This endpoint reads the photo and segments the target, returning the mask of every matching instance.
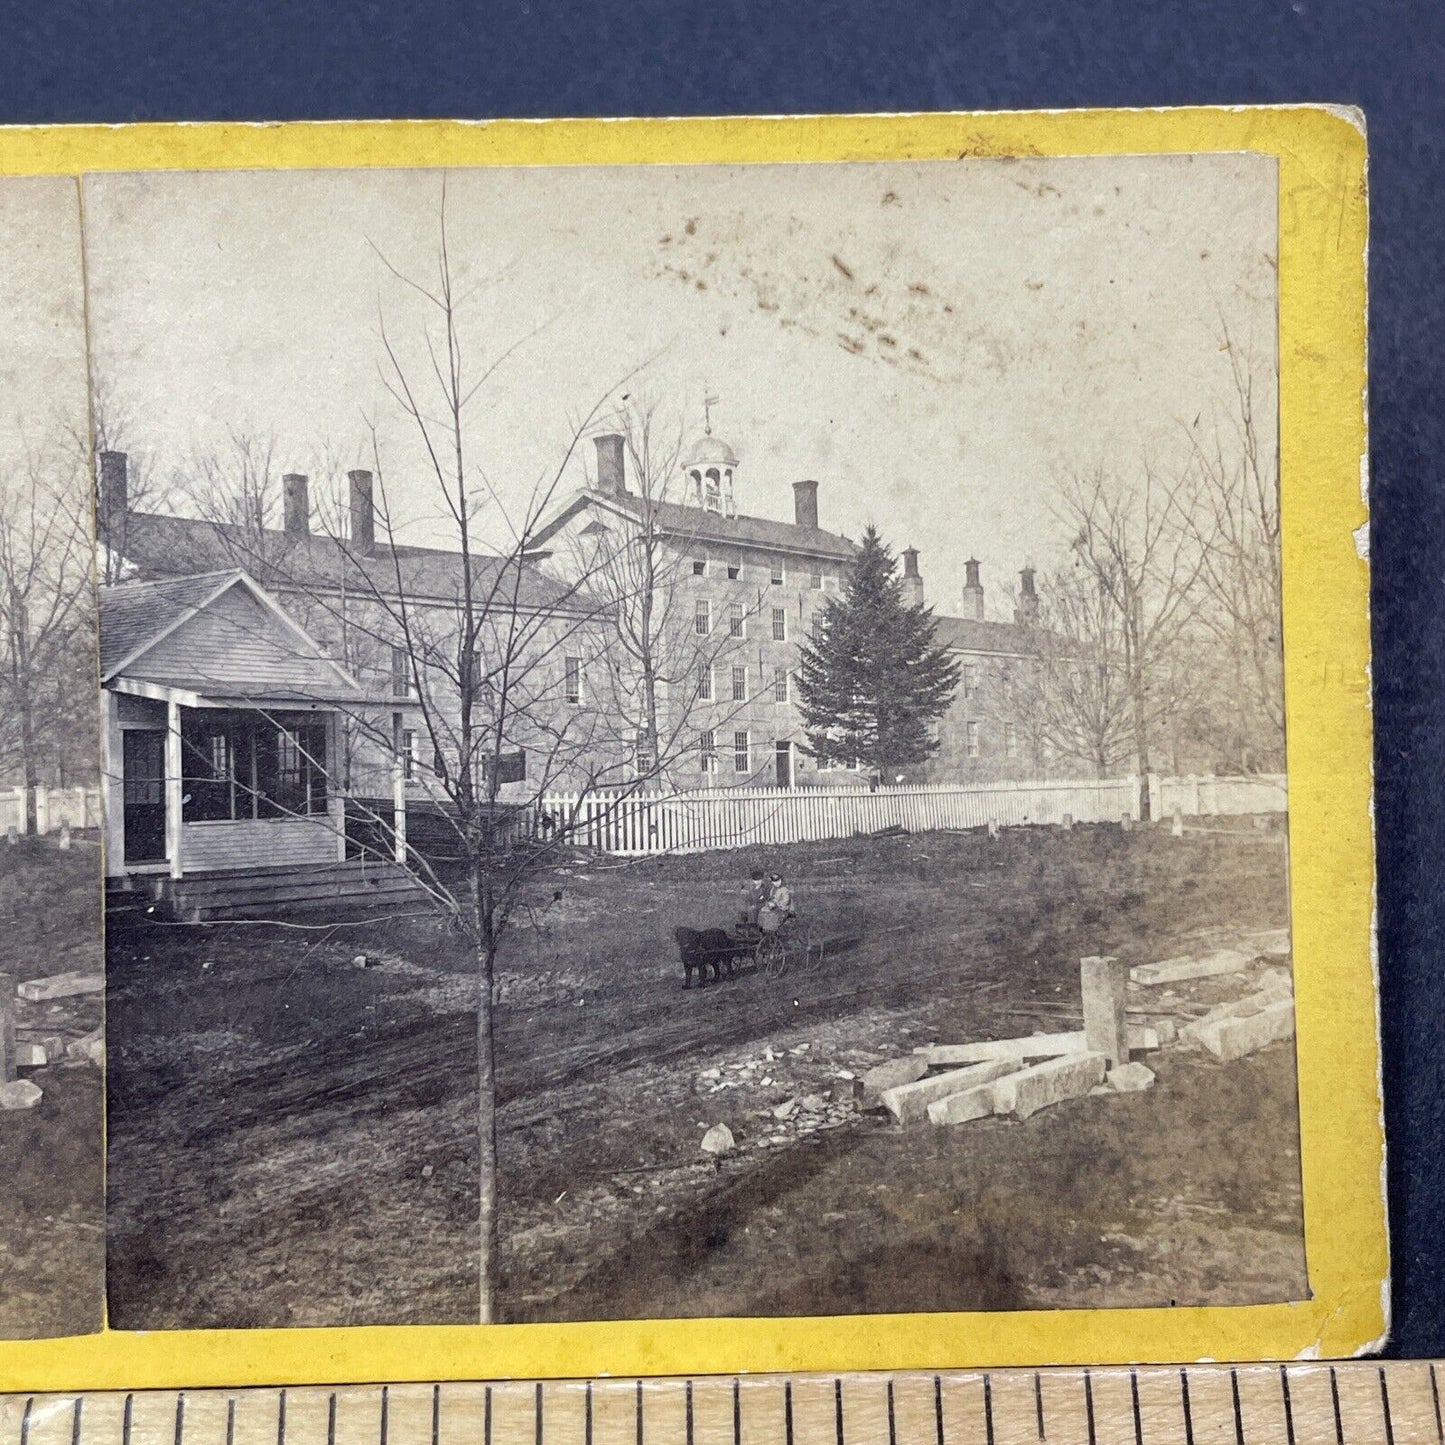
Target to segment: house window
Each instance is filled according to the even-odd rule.
[[[970,721],[965,724],[966,755],[970,758],[976,758],[980,756],[979,733],[979,724],[975,721]]]
[[[977,695],[979,688],[979,666],[975,663],[965,663],[963,669],[963,694],[966,699]]]
[[[772,586],[780,586],[784,584],[785,578],[784,561],[779,558],[773,560],[771,565],[770,582]]]
[[[823,611],[813,613],[810,624],[810,636],[812,643],[816,645],[823,639],[825,631],[825,623]]]
[[[809,575],[809,585],[812,590],[822,590],[824,583],[823,572],[819,569],[813,569]]]
[[[404,780],[409,782],[415,780],[417,769],[417,736],[414,730],[407,729],[402,732],[402,749],[401,756],[403,776]]]
[[[773,694],[775,701],[786,703],[789,699],[789,674],[785,667],[774,667]]]
[[[707,599],[697,601],[695,615],[695,630],[698,635],[708,635],[711,631],[711,604]]]
[[[700,762],[701,770],[705,773],[712,773],[716,771],[718,759],[715,734],[714,730],[707,730],[700,733]]]
[[[727,579],[735,581],[740,579],[742,570],[740,561],[736,560],[728,565],[727,570]]]
[[[732,701],[747,701],[747,667],[735,666],[731,669]]]
[[[1004,730],[1005,750],[1007,758],[1016,758],[1018,754],[1017,732],[1016,725],[1010,722],[1005,724]]]
[[[411,697],[411,673],[409,653],[405,647],[392,646],[390,650],[391,662],[391,688],[393,697]]]
[[[714,696],[713,668],[708,662],[700,662],[698,670],[697,696],[699,700],[706,701],[712,700]]]
[[[1000,680],[1001,695],[1004,701],[1012,701],[1013,691],[1013,683],[1012,676],[1009,670],[1006,668],[1001,671]]]
[[[565,659],[565,698],[568,703],[577,704],[581,702],[583,690],[582,658],[568,655]]]
[[[751,772],[750,759],[750,734],[746,730],[734,732],[734,768],[736,773],[745,774]]]
[[[787,637],[786,616],[786,608],[772,608],[772,632],[774,641],[786,641]]]
[[[740,602],[732,602],[730,606],[729,617],[730,635],[735,638],[743,638],[746,634],[746,613],[744,605]]]
[[[695,558],[692,562],[692,571],[694,576],[705,576],[707,572],[707,564],[706,559]]]

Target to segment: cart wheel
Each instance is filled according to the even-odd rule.
[[[766,935],[759,945],[759,964],[766,977],[770,979],[781,979],[787,972],[789,964],[788,948],[780,933],[772,933]]]

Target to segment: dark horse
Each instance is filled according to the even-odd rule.
[[[722,929],[714,928],[699,930],[679,926],[673,931],[685,972],[684,988],[690,988],[694,971],[698,974],[700,988],[709,982],[709,968],[716,983],[726,976],[736,976],[739,952],[744,947],[733,935]]]

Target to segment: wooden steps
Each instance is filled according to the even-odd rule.
[[[394,864],[373,860],[351,860],[312,867],[241,870],[200,874],[181,879],[159,878],[148,888],[114,892],[107,904],[119,915],[152,907],[164,919],[187,922],[235,920],[285,919],[298,914],[333,916],[345,920],[425,903],[427,892],[406,870]]]

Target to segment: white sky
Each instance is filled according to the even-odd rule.
[[[855,536],[872,520],[893,546],[918,545],[930,600],[943,609],[958,598],[965,556],[980,556],[992,603],[1024,562],[1048,563],[1059,541],[1048,495],[1060,472],[1178,456],[1183,426],[1220,403],[1229,381],[1219,342],[1221,317],[1274,389],[1276,169],[1268,157],[1220,156],[740,167],[478,170],[449,173],[448,214],[454,268],[469,293],[465,336],[474,373],[518,341],[479,401],[470,450],[501,495],[514,503],[559,463],[576,421],[611,391],[646,392],[681,410],[700,433],[705,387],[719,396],[713,429],[739,453],[738,508],[751,514],[791,518],[793,480],[819,479],[821,525]],[[107,175],[85,180],[85,221],[94,367],[163,471],[217,444],[230,428],[275,434],[279,469],[311,470],[323,441],[359,465],[365,414],[378,420],[393,507],[413,520],[406,539],[444,543],[416,445],[378,383],[380,310],[414,368],[421,360],[418,300],[385,272],[372,245],[408,275],[435,276],[439,172],[354,172]]]
[[[74,179],[0,178],[0,474],[6,479],[22,477],[29,456],[52,457],[67,434],[83,437],[87,429],[87,382],[78,193]]]

